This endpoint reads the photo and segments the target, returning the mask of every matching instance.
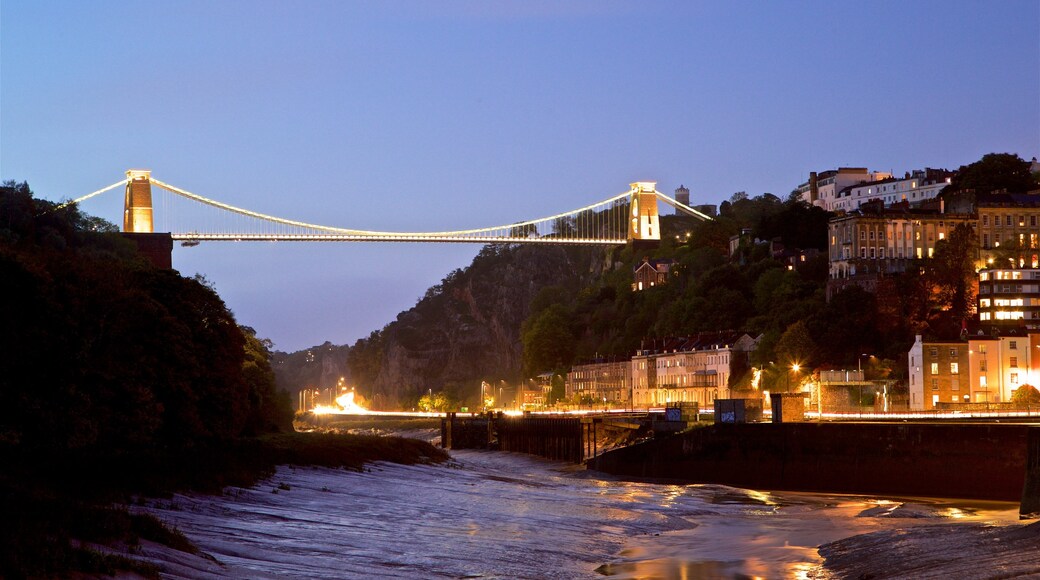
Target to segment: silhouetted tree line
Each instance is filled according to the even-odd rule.
[[[160,449],[175,452],[291,428],[292,409],[287,394],[277,392],[269,361],[269,344],[257,338],[252,329],[240,327],[227,307],[203,278],[185,278],[175,271],[157,269],[137,255],[135,247],[105,221],[83,215],[75,206],[62,207],[34,197],[26,183],[6,182],[0,189],[0,278],[4,290],[0,310],[0,450],[55,456],[134,453]]]

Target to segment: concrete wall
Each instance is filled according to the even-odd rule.
[[[669,479],[693,483],[716,483],[763,490],[784,490],[1021,501],[1026,470],[1027,433],[1038,426],[990,424],[916,424],[786,423],[774,424],[715,425],[609,452],[588,462],[590,468],[622,476]]]

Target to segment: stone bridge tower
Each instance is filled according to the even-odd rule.
[[[628,239],[635,245],[657,245],[660,240],[660,229],[656,188],[656,182],[637,182],[630,184],[633,191],[630,204],[631,212],[628,231]]]
[[[172,251],[173,245],[171,233],[154,233],[152,195],[150,177],[150,170],[127,170],[128,179],[125,191],[124,216],[122,235],[136,244],[141,255],[160,268],[172,269]]]
[[[124,208],[123,233],[153,233],[153,213],[150,174],[150,170],[127,170],[127,180]]]

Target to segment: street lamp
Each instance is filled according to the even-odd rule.
[[[800,369],[800,363],[793,363],[789,369],[794,372],[796,376]],[[787,387],[786,391],[790,393],[790,374],[787,374]]]

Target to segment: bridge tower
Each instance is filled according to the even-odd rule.
[[[128,170],[126,173],[128,178],[125,193],[123,232],[128,233],[153,233],[153,213],[150,174],[150,170]]]
[[[172,268],[172,257],[173,241],[170,233],[154,233],[150,170],[128,170],[125,192],[124,215],[122,236],[134,242],[137,246],[139,253],[157,267],[168,269]]]
[[[636,245],[646,244],[647,245],[660,243],[660,229],[656,188],[656,182],[636,182],[631,184],[632,194],[630,205],[631,211],[628,232],[628,240]]]

